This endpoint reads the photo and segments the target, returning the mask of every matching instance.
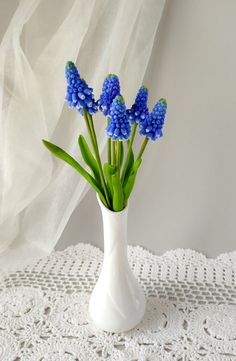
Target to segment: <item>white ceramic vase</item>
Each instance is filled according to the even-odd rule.
[[[98,329],[111,332],[119,332],[126,331],[133,328],[142,320],[145,310],[146,302],[144,294],[142,289],[139,285],[132,272],[129,265],[127,255],[127,223],[128,207],[119,212],[114,212],[106,208],[102,203],[98,196],[97,198],[102,212],[104,235],[104,259],[100,275],[91,296],[89,306],[89,311],[91,320]]]

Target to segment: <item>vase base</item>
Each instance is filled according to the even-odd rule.
[[[141,321],[145,313],[146,307],[146,300],[142,289],[139,286],[136,290],[136,301],[132,304],[128,301],[131,301],[127,299],[127,303],[123,301],[123,308],[112,302],[107,303],[105,298],[100,298],[95,289],[91,296],[89,304],[89,311],[90,323],[94,325],[98,329],[109,332],[113,332],[116,333],[128,331],[138,325]]]
[[[146,302],[145,298],[143,298],[141,307],[140,308],[135,316],[131,317],[127,317],[127,319],[118,320],[117,319],[115,323],[114,321],[105,317],[101,317],[98,312],[93,312],[93,307],[90,301],[89,310],[89,322],[92,326],[93,327],[99,330],[115,333],[126,332],[136,327],[142,320],[144,316],[146,309]]]

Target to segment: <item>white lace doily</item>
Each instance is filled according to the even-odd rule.
[[[209,259],[198,253],[188,250],[179,250],[168,252],[162,256],[155,256],[139,247],[129,247],[129,260],[134,273],[145,290],[147,298],[147,310],[143,322],[136,328],[126,333],[115,334],[98,331],[88,322],[88,305],[89,297],[98,276],[103,256],[101,251],[90,245],[80,244],[61,252],[57,252],[23,269],[4,276],[0,282],[0,361],[148,361],[236,361],[236,252],[219,256],[215,259]]]

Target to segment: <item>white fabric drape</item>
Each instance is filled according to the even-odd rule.
[[[86,183],[75,171],[65,164],[52,158],[41,142],[41,138],[50,139],[80,159],[77,144],[78,133],[85,133],[84,123],[79,114],[64,107],[65,82],[64,75],[64,65],[69,60],[76,61],[81,74],[94,89],[97,98],[100,92],[103,78],[110,72],[118,74],[121,81],[122,91],[129,105],[142,81],[151,53],[155,36],[164,6],[166,0],[89,0],[20,0],[3,38],[0,48],[0,175],[0,268],[5,269],[9,266],[51,251],[58,240],[71,214],[86,191]],[[104,122],[96,116],[96,125],[101,151],[105,144]]]

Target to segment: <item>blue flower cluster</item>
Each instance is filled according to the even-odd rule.
[[[132,122],[130,123],[136,122],[141,125],[147,117],[149,114],[148,108],[147,105],[148,95],[148,91],[147,87],[143,86],[139,89],[139,90],[136,97],[135,102],[132,106],[127,112],[128,112],[129,120]]]
[[[77,69],[74,63],[70,61],[66,65],[65,71],[67,82],[67,91],[65,99],[70,107],[75,107],[82,115],[83,111],[83,106],[87,111],[88,113],[92,114],[98,111],[98,107],[97,102],[95,102],[93,93],[93,89],[88,86],[85,80],[81,79]]]
[[[167,108],[167,104],[165,99],[163,98],[157,102],[149,116],[146,119],[142,124],[140,134],[146,136],[153,141],[154,141],[158,138],[163,136],[162,130],[164,123],[165,116]]]
[[[162,130],[167,108],[166,100],[162,98],[155,105],[151,113],[150,114],[147,106],[148,96],[148,90],[145,86],[141,86],[136,96],[135,101],[131,108],[127,110],[126,109],[123,97],[120,94],[120,85],[118,76],[114,74],[109,74],[105,79],[103,83],[102,92],[99,100],[95,102],[93,91],[93,89],[89,87],[85,80],[81,79],[78,71],[74,63],[70,61],[66,64],[65,72],[67,81],[67,91],[65,99],[70,107],[76,108],[82,115],[84,107],[88,113],[92,114],[98,111],[98,107],[105,116],[109,116],[110,120],[109,124],[106,129],[107,136],[113,140],[126,140],[130,137],[131,131],[131,124],[135,123],[139,124],[140,130],[140,134],[145,136],[154,141],[163,135]]]
[[[99,107],[102,112],[105,116],[110,115],[110,109],[112,102],[116,96],[120,95],[120,85],[118,76],[114,74],[109,74],[105,79],[103,83],[102,91],[99,102]]]
[[[127,111],[125,105],[124,100],[122,96],[116,96],[111,105],[110,110],[110,122],[106,129],[107,133],[107,136],[113,140],[127,140],[130,136],[131,131],[131,127],[130,123],[128,119]]]

